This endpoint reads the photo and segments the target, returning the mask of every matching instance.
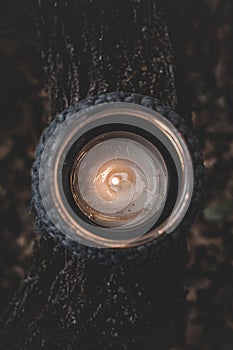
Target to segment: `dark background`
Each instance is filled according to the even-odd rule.
[[[186,51],[188,59],[187,83],[192,99],[193,122],[201,144],[207,176],[204,199],[201,211],[192,228],[188,238],[189,260],[185,284],[188,290],[184,345],[183,349],[209,349],[230,350],[233,346],[233,320],[232,316],[233,300],[233,259],[232,255],[233,241],[233,128],[232,124],[233,114],[233,34],[231,21],[233,20],[233,4],[231,0],[174,0],[180,8],[178,22],[182,23],[183,29],[186,33]],[[34,227],[34,218],[29,214],[30,204],[30,169],[34,154],[34,150],[42,130],[46,126],[49,119],[48,99],[43,84],[43,74],[39,51],[37,47],[31,18],[27,1],[10,1],[1,7],[0,18],[1,22],[0,37],[0,202],[1,209],[0,220],[1,235],[0,246],[0,288],[1,310],[6,306],[25,274],[27,263],[33,247],[33,241],[36,237]]]

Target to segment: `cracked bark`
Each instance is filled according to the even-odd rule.
[[[134,261],[128,264],[116,265],[110,262],[108,266],[88,262],[75,256],[64,247],[48,236],[43,236],[35,242],[30,271],[4,316],[2,339],[3,349],[90,349],[169,349],[182,341],[183,323],[183,315],[185,311],[185,291],[182,281],[187,258],[186,243],[184,236],[174,242],[168,250],[147,261]],[[189,103],[182,98],[184,92],[183,71],[177,83],[174,77],[179,75],[179,71],[174,72],[174,63],[183,57],[182,47],[177,44],[182,38],[173,36],[176,56],[175,62],[167,28],[163,21],[156,1],[145,1],[127,0],[123,2],[111,0],[92,1],[88,0],[68,1],[42,0],[33,2],[33,11],[45,75],[45,83],[50,101],[51,119],[66,107],[75,103],[88,95],[94,95],[114,91],[136,92],[156,97],[165,105],[183,112],[189,110]],[[175,9],[175,2],[166,1],[166,14]],[[174,28],[173,18],[169,15],[165,16],[169,28]],[[189,122],[190,113],[182,116]]]

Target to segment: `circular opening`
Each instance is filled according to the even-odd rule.
[[[132,228],[147,221],[153,216],[155,221],[160,215],[165,205],[168,185],[168,175],[165,162],[158,150],[152,143],[139,135],[124,131],[118,132],[108,132],[103,135],[97,136],[81,149],[75,160],[71,173],[70,180],[71,189],[74,200],[82,212],[94,223],[101,226],[111,228]]]
[[[53,132],[48,140],[42,153],[39,174],[39,186],[43,205],[49,217],[57,229],[72,240],[88,246],[107,248],[125,248],[144,244],[163,234],[172,232],[182,221],[190,204],[193,188],[193,169],[191,157],[186,144],[182,136],[168,120],[155,111],[135,104],[117,102],[100,105],[69,115]]]

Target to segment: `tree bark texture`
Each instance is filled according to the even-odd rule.
[[[184,234],[172,242],[168,248],[155,253],[153,258],[116,264],[110,261],[107,265],[87,261],[74,255],[54,239],[44,235],[35,242],[30,271],[3,318],[2,349],[78,349],[83,350],[116,349],[135,349],[158,350],[169,349],[182,342],[183,323],[185,308],[185,289],[182,282],[187,259],[186,242]],[[122,1],[110,0],[93,1],[89,0],[39,0],[33,2],[32,10],[40,47],[45,76],[45,84],[49,97],[51,112],[51,119],[65,108],[76,103],[87,95],[92,96],[114,91],[133,92],[156,97],[165,105],[186,113],[183,117],[189,122],[190,116],[188,102],[184,98],[184,72],[180,70],[182,65],[177,64],[178,72],[173,64],[183,58],[181,39],[173,34],[174,56],[168,29],[162,19],[157,1],[127,0]],[[170,11],[165,17],[169,28],[174,28],[174,20],[171,16],[174,6],[173,2],[166,1],[166,11]],[[177,28],[177,35],[182,35]]]

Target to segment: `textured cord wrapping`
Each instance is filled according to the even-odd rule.
[[[75,254],[84,258],[92,260],[96,259],[100,262],[109,264],[110,261],[122,261],[122,259],[130,260],[135,258],[146,259],[153,257],[162,249],[163,249],[178,237],[181,231],[182,233],[186,227],[190,225],[198,209],[198,203],[201,196],[201,192],[203,179],[203,168],[202,161],[197,140],[190,129],[186,127],[184,120],[176,113],[168,107],[161,105],[157,99],[150,97],[137,94],[115,92],[93,97],[89,97],[72,107],[67,109],[56,117],[42,135],[40,143],[37,147],[36,154],[36,159],[32,168],[32,192],[33,196],[32,205],[37,215],[36,223],[38,232],[45,234],[49,234],[56,239],[60,240],[62,244],[68,247]],[[86,108],[96,105],[111,102],[127,102],[141,105],[154,110],[161,114],[165,117],[178,129],[185,139],[191,154],[194,168],[194,188],[192,202],[187,214],[181,225],[177,229],[171,233],[165,234],[151,242],[139,247],[126,249],[102,249],[86,247],[75,242],[66,237],[57,230],[53,225],[43,207],[39,191],[39,174],[40,158],[46,142],[57,126],[72,114]]]

